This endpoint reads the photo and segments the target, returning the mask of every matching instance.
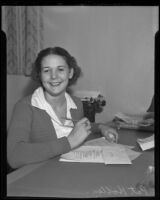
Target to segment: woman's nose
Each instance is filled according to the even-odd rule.
[[[56,70],[52,70],[51,73],[51,78],[55,79],[57,76],[57,71]]]

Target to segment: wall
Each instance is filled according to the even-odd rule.
[[[154,30],[157,25],[155,21],[156,16],[153,7],[121,7],[115,6],[108,7],[104,6],[100,7],[74,6],[61,7],[55,6],[44,6],[44,14],[45,28],[44,33],[45,39],[44,47],[53,46],[61,46],[67,49],[71,54],[77,58],[78,63],[81,67],[84,75],[73,88],[75,90],[96,90],[101,91],[107,101],[107,105],[102,113],[96,115],[96,121],[105,121],[110,120],[118,111],[133,113],[142,112],[147,109],[151,101],[154,91]],[[13,107],[16,101],[22,97],[30,93],[35,87],[34,83],[32,83],[29,77],[11,75],[7,75],[7,127]]]
[[[119,111],[131,113],[137,113],[144,112],[148,107],[151,101],[154,91],[154,38],[155,20],[158,15],[155,18],[155,8],[148,6],[139,6],[141,7],[133,6],[128,7],[118,6],[67,6],[66,7],[60,6],[46,6],[44,9],[45,31],[45,47],[54,46],[60,46],[66,48],[71,54],[77,58],[78,63],[81,67],[84,75],[73,88],[75,90],[97,90],[101,92],[107,100],[107,105],[102,113],[96,116],[96,121],[106,121],[112,118]]]

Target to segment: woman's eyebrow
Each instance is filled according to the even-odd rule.
[[[42,68],[49,68],[49,66],[42,66]]]
[[[57,67],[64,67],[64,68],[68,66],[66,65],[60,65]]]
[[[59,65],[55,67],[59,68],[66,68],[68,66],[66,65]],[[52,68],[52,66],[42,66],[43,69],[48,68]]]

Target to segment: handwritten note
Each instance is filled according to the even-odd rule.
[[[65,154],[61,155],[60,161],[77,162],[91,162],[100,163],[104,163],[102,153],[103,149],[101,147],[97,146],[82,146]]]
[[[129,157],[126,152],[124,147],[114,146],[90,146],[84,145],[86,146],[82,146],[65,154],[61,155],[60,161],[73,162],[87,162],[96,163],[113,164],[131,164],[131,161]]]

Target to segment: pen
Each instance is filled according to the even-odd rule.
[[[78,122],[80,120],[70,119],[72,118],[63,117],[63,119],[69,120],[73,122]],[[88,119],[85,123],[86,127],[88,124]]]

